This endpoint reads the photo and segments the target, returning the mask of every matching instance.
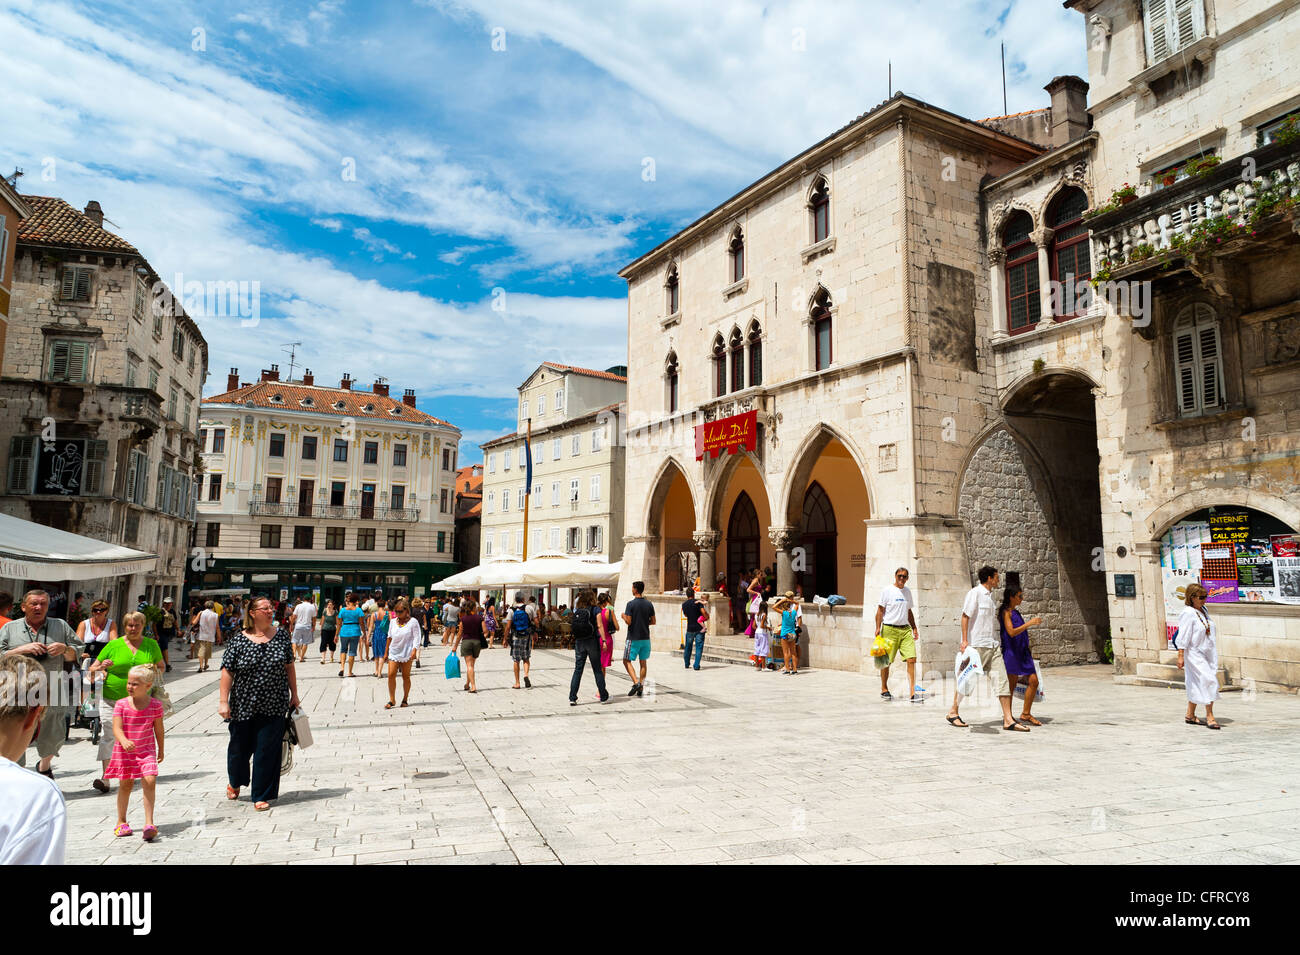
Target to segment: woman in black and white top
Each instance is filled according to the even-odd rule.
[[[283,736],[288,709],[299,705],[292,645],[288,632],[275,624],[273,604],[268,597],[260,596],[250,600],[244,629],[229,643],[223,656],[218,713],[230,722],[227,768],[229,781],[226,791],[227,799],[237,800],[240,788],[250,784],[256,811],[269,810],[271,800],[278,797]]]

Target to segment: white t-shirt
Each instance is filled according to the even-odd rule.
[[[891,585],[882,590],[878,605],[885,609],[882,624],[891,626],[904,627],[909,625],[908,617],[909,613],[914,607],[913,599],[909,588],[905,586],[901,588]]]
[[[215,641],[220,619],[216,612],[205,608],[199,615],[199,626],[198,639],[202,641],[211,642]]]
[[[63,865],[65,860],[66,809],[61,792],[53,781],[0,756],[0,790],[5,796],[0,802],[0,865]]]
[[[415,617],[410,617],[405,625],[401,625],[394,619],[389,622],[387,653],[388,659],[395,662],[405,662],[410,659],[421,642],[422,632],[419,624]]]
[[[997,632],[996,610],[994,606],[992,592],[982,584],[978,584],[969,591],[964,600],[962,613],[969,618],[968,631],[969,645],[981,648],[996,648],[999,644]]]
[[[362,605],[361,609],[366,613],[373,613],[377,606],[377,604],[373,598],[368,598]]]
[[[294,621],[294,630],[312,630],[317,613],[314,603],[308,602],[303,602],[293,609],[292,614]]]

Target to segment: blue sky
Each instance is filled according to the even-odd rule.
[[[886,97],[886,58],[893,59],[894,88],[974,118],[1001,113],[999,43],[1007,42],[1010,112],[1047,105],[1042,86],[1056,74],[1085,72],[1083,19],[1052,2],[803,3],[468,0],[464,2],[132,3],[1,0],[0,168],[24,170],[20,191],[64,197],[77,208],[96,198],[113,228],[142,250],[164,279],[260,282],[262,318],[252,329],[229,316],[200,317],[211,355],[206,395],[223,390],[229,366],[247,380],[274,362],[288,369],[280,344],[300,340],[299,359],[325,384],[347,372],[364,384],[383,374],[395,390],[415,388],[420,407],[463,429],[462,462],[480,459],[476,443],[512,428],[516,385],[542,360],[602,368],[627,361],[625,287],[616,270],[760,175]]]

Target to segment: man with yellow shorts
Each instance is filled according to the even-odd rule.
[[[909,577],[908,569],[899,567],[895,574],[893,585],[883,589],[878,604],[875,622],[875,636],[882,638],[888,649],[887,664],[881,670],[881,699],[888,702],[893,699],[888,687],[889,666],[899,655],[907,663],[908,675],[909,697],[912,702],[922,702],[923,689],[916,684],[915,677],[917,628],[913,614],[913,598],[906,584]]]

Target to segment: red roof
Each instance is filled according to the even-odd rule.
[[[455,493],[467,498],[477,496],[482,497],[483,474],[482,465],[469,465],[458,469],[455,484]],[[468,482],[469,490],[464,490]]]
[[[588,369],[575,366],[562,365],[554,362],[543,362],[545,366],[560,371],[576,373],[609,380],[626,383],[628,381],[626,377],[603,371]]]
[[[309,410],[314,413],[441,425],[454,428],[449,422],[427,414],[390,397],[369,392],[276,381],[260,381],[204,399],[204,403],[239,405],[251,403],[257,407],[300,411]],[[312,403],[309,407],[302,404],[304,398],[310,398]],[[271,400],[277,395],[281,397],[280,401]],[[340,402],[343,406],[336,409],[335,404]]]
[[[32,210],[32,216],[19,222],[17,242],[81,249],[116,252],[139,255],[138,250],[119,236],[106,230],[61,198],[30,195],[23,195],[23,199]]]

